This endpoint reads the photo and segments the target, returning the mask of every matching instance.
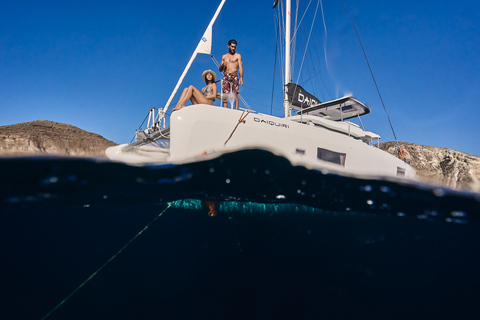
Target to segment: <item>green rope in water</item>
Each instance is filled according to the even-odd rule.
[[[166,212],[166,210],[170,208],[176,201],[169,203],[169,205],[149,223],[129,241],[115,254],[106,262],[91,275],[82,283],[71,293],[56,306],[47,314],[42,318],[42,320],[46,319],[55,311],[62,305],[80,289],[87,283],[105,267],[113,260],[127,247],[143,233],[153,223]]]

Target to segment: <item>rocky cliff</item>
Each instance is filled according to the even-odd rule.
[[[12,125],[4,126],[0,126],[0,156],[15,156],[48,154],[53,155],[75,156],[98,157],[105,157],[104,151],[107,147],[116,145],[115,143],[106,139],[99,135],[78,128],[74,126],[45,120],[39,120],[37,121],[28,122]]]
[[[404,148],[406,160],[416,171],[418,176],[424,181],[430,184],[445,186],[456,189],[480,192],[480,157],[449,149],[436,147],[426,146],[411,143],[401,142],[399,144]],[[392,154],[397,155],[396,142],[380,143],[380,148]]]

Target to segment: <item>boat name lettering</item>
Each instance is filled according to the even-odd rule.
[[[287,124],[280,123],[273,121],[269,120],[265,120],[257,117],[254,117],[254,121],[257,122],[267,124],[273,126],[287,128],[289,128],[289,125]]]
[[[297,98],[299,102],[307,105],[310,106],[319,104],[321,102],[314,100],[316,99],[310,98],[301,93],[298,93],[298,98]]]

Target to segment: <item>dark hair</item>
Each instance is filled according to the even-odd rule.
[[[208,71],[205,75],[205,81],[208,86],[209,82],[212,83],[216,82],[214,81],[214,77],[213,73],[209,71],[209,73]],[[210,74],[212,75],[212,80],[209,81],[207,78],[207,75]]]
[[[237,45],[237,41],[233,39],[229,40],[228,44],[229,46],[233,43]]]

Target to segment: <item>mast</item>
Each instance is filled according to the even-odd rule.
[[[289,105],[287,93],[287,89],[286,85],[290,82],[291,74],[291,59],[290,55],[291,49],[290,51],[291,35],[291,0],[286,0],[286,10],[285,17],[286,21],[285,44],[285,77],[284,82],[285,80],[284,87],[284,109],[285,117],[289,117],[290,115]]]
[[[171,102],[183,80],[189,69],[197,54],[198,53],[210,54],[211,48],[212,31],[212,27],[224,4],[226,0],[222,0],[216,11],[205,32],[198,44],[196,49],[193,54],[184,70],[173,91],[165,106],[161,112],[161,118],[163,118],[163,115],[167,110]]]

